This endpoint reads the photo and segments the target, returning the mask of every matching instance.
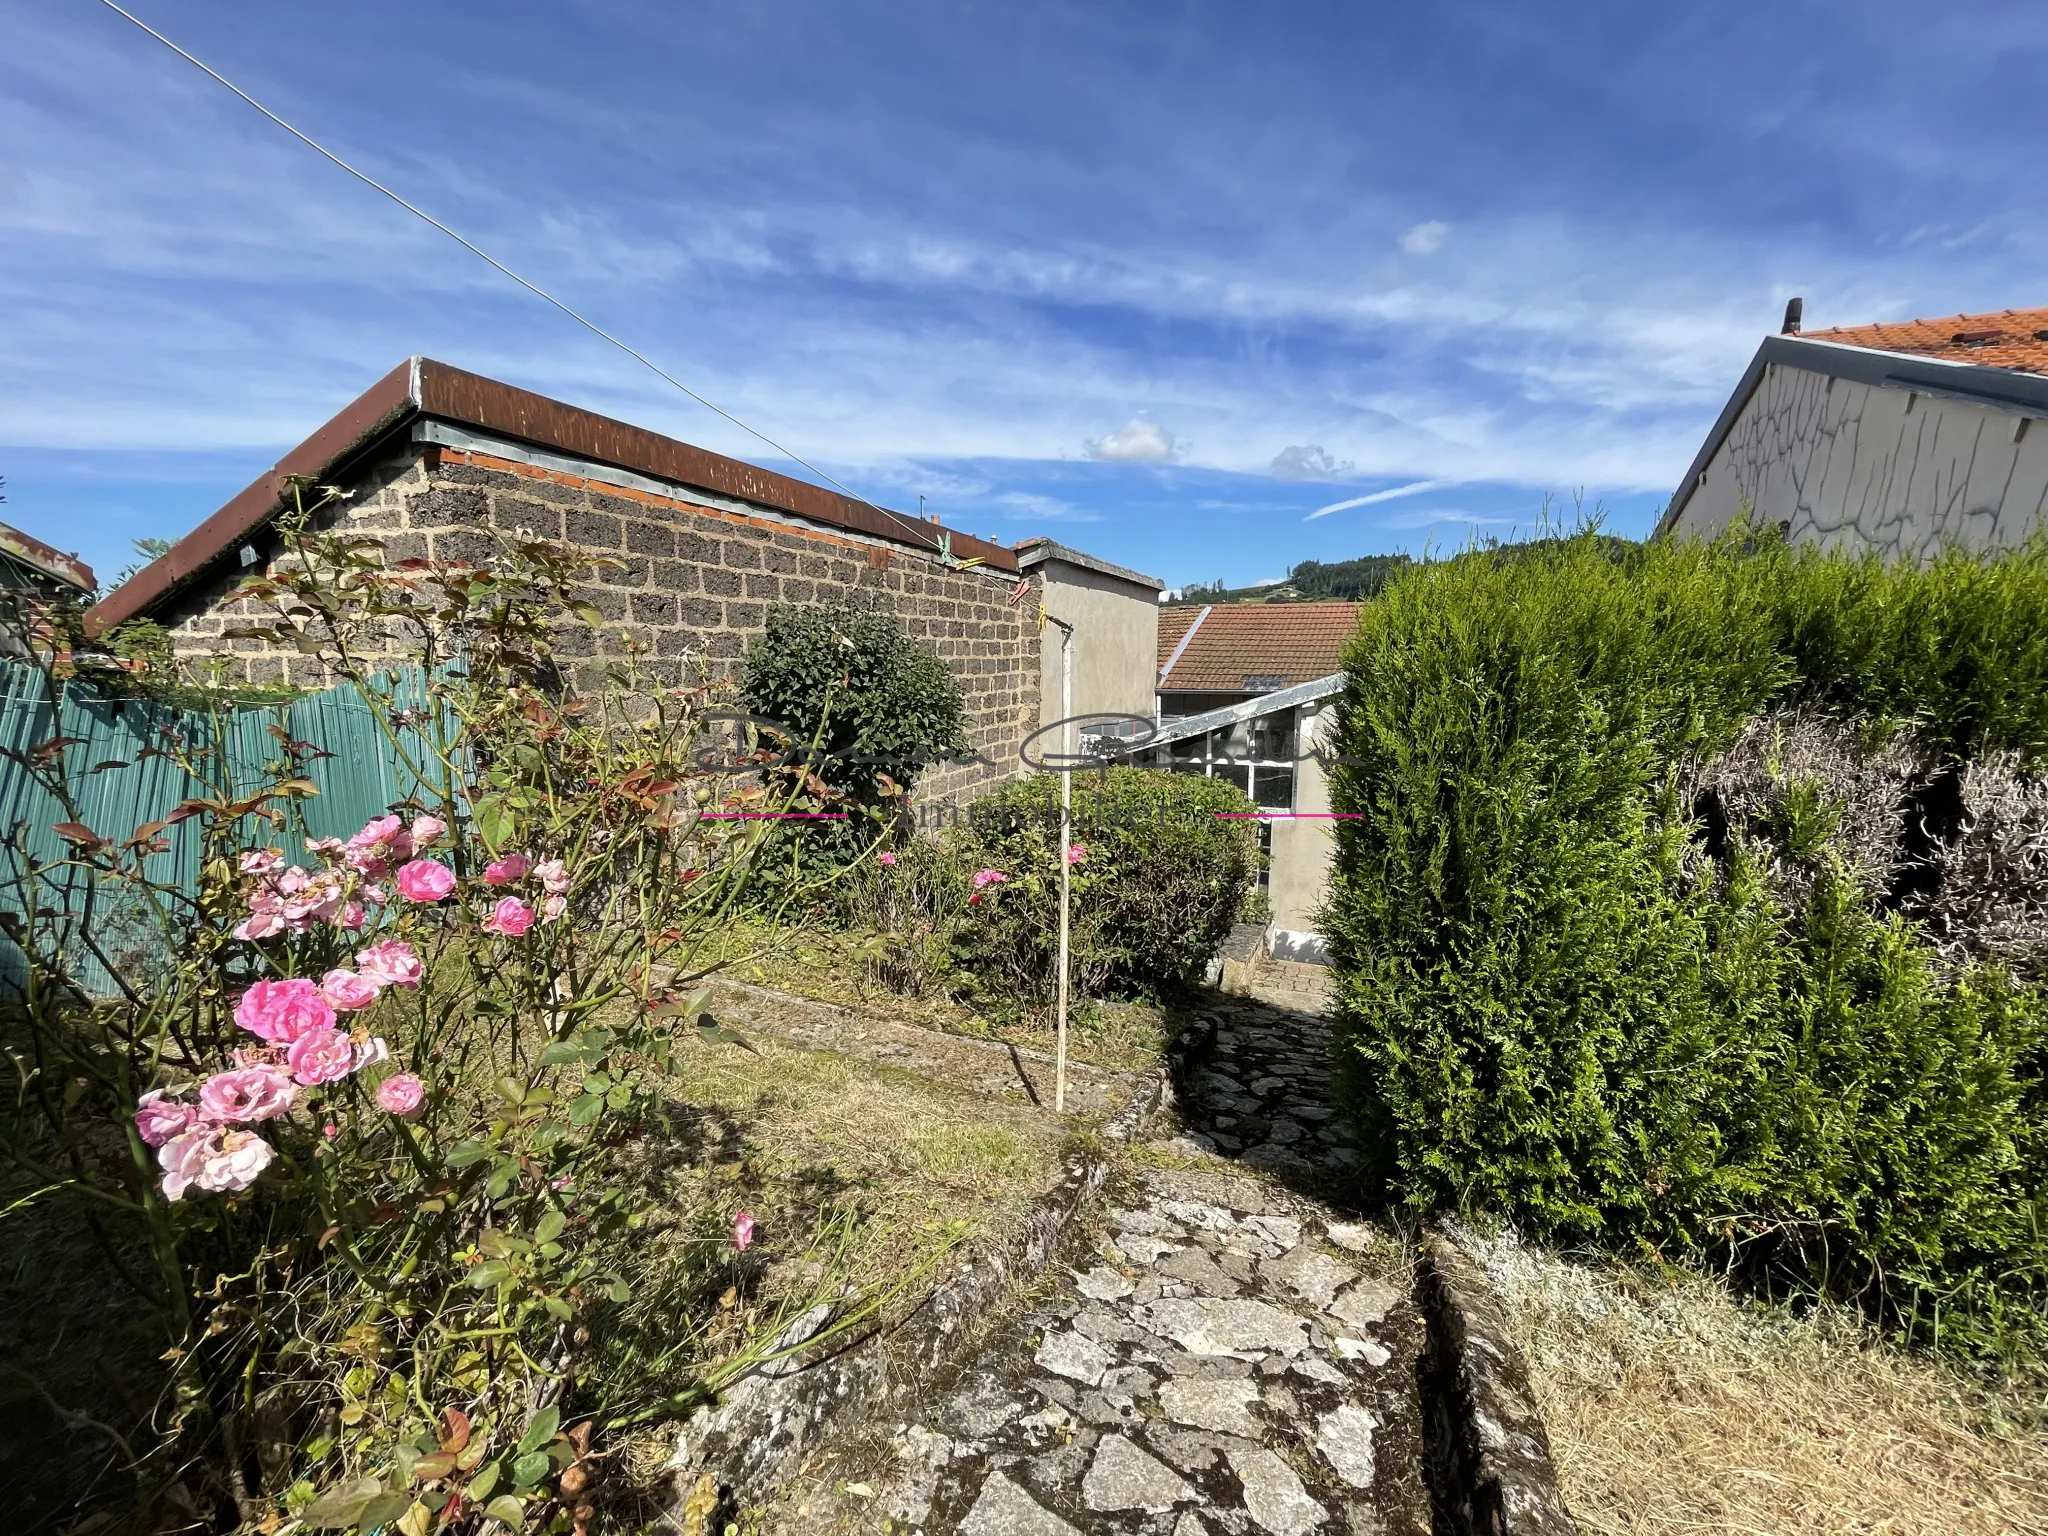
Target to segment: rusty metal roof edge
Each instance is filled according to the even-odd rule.
[[[94,589],[95,579],[92,568],[74,555],[68,554],[7,523],[0,522],[0,548],[39,573],[88,593]]]
[[[1015,575],[1019,568],[1016,553],[992,541],[889,512],[857,499],[417,355],[384,376],[175,545],[86,612],[87,638],[97,638],[119,623],[148,612],[205,573],[280,510],[286,476],[332,477],[414,415],[426,415],[783,512],[823,525],[856,531],[897,545]]]
[[[294,474],[325,478],[376,444],[417,411],[421,358],[414,357],[390,371],[172,547],[85,613],[85,636],[94,640],[118,624],[146,613],[212,568],[229,551],[281,511],[286,479]]]

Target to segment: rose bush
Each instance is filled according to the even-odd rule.
[[[152,751],[190,783],[184,803],[142,828],[92,827],[80,806],[85,765],[61,737],[29,755],[42,789],[64,809],[62,857],[38,857],[16,836],[0,919],[26,970],[20,998],[5,1018],[8,1101],[0,1151],[23,1176],[106,1217],[109,1258],[147,1255],[135,1293],[162,1312],[171,1377],[137,1470],[186,1522],[271,1532],[294,1518],[315,1529],[475,1532],[491,1521],[585,1529],[593,1517],[594,1435],[688,1405],[748,1363],[693,1358],[687,1311],[639,1321],[626,1272],[639,1212],[618,1173],[634,1144],[658,1132],[673,1033],[702,1019],[699,958],[747,879],[764,823],[728,812],[787,807],[758,785],[697,767],[705,691],[665,687],[622,666],[597,694],[565,694],[548,660],[556,633],[589,620],[576,593],[592,572],[571,550],[529,541],[480,562],[385,561],[374,541],[323,535],[308,512],[281,523],[293,558],[242,589],[270,615],[249,631],[316,657],[374,712],[410,787],[405,799],[345,838],[305,835],[311,745],[288,741],[260,784],[204,733],[168,728]],[[162,942],[136,960],[99,947],[94,904],[117,895],[158,922]],[[197,888],[164,874],[173,838],[198,840]],[[725,1231],[706,1213],[722,1254],[757,1240],[751,1217]],[[115,996],[97,994],[83,973],[88,958],[113,980]],[[53,701],[64,684],[44,655]]]

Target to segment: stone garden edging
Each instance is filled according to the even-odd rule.
[[[1435,1419],[1437,1493],[1450,1529],[1459,1536],[1577,1536],[1578,1531],[1559,1490],[1546,1431],[1531,1388],[1526,1366],[1485,1271],[1449,1236],[1438,1229],[1425,1236],[1418,1259],[1417,1292],[1429,1331],[1423,1408]]]

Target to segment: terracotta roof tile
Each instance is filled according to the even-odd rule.
[[[1340,669],[1342,646],[1354,631],[1362,604],[1351,602],[1264,603],[1214,605],[1159,685],[1163,691],[1224,692],[1272,691],[1330,675]],[[1198,606],[1164,608],[1159,615],[1159,666],[1163,669],[1204,609]]]
[[[1802,332],[1801,338],[1880,350],[1925,356],[2020,371],[2048,373],[2048,308],[2032,308]]]

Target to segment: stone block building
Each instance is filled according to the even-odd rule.
[[[351,492],[336,525],[383,540],[386,558],[479,559],[521,532],[564,541],[620,562],[579,594],[603,615],[602,625],[562,632],[556,653],[573,680],[586,688],[632,645],[642,666],[668,686],[731,676],[771,606],[861,594],[898,618],[908,636],[933,647],[963,687],[976,759],[930,769],[919,782],[919,799],[963,801],[1019,771],[1019,746],[1041,723],[1043,575],[1021,570],[1015,551],[420,357],[380,380],[157,560],[102,600],[87,616],[89,635],[142,616],[161,623],[181,656],[230,658],[234,677],[318,687],[318,661],[223,632],[250,620],[232,594],[244,575],[268,569],[283,551],[274,527],[291,475],[308,475]]]

